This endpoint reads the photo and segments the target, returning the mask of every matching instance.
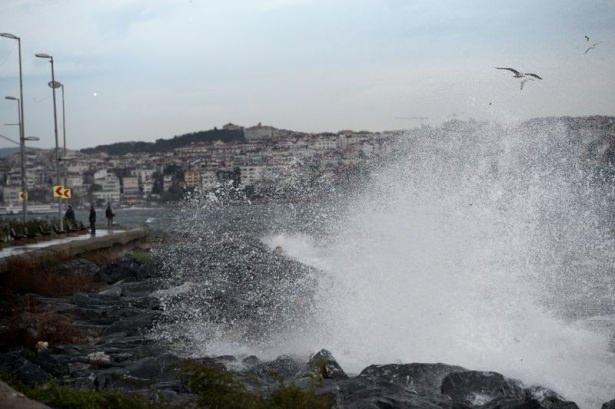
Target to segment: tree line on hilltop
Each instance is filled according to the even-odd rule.
[[[242,130],[231,130],[215,128],[211,130],[194,132],[176,136],[170,139],[159,139],[154,142],[121,142],[105,145],[101,145],[91,148],[82,149],[81,152],[88,154],[105,153],[112,155],[122,155],[130,153],[155,153],[166,152],[195,143],[213,143],[217,141],[228,142],[238,141],[239,142],[245,142],[244,134]]]

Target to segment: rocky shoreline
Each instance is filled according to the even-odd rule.
[[[15,324],[0,320],[0,332],[23,339],[22,345],[15,345],[0,352],[0,374],[14,384],[30,388],[51,383],[81,389],[118,392],[142,396],[151,407],[259,408],[264,407],[363,409],[374,408],[480,408],[575,409],[577,405],[547,388],[525,385],[495,372],[482,372],[440,363],[422,363],[371,365],[355,376],[349,376],[325,348],[307,360],[283,355],[272,361],[263,361],[256,357],[221,356],[193,359],[177,356],[168,340],[151,338],[152,327],[165,319],[165,299],[189,290],[189,286],[179,283],[173,288],[163,288],[170,283],[157,262],[129,255],[101,266],[81,258],[64,263],[54,268],[55,274],[88,277],[101,285],[95,290],[54,297],[29,294],[30,302],[36,305],[35,311],[24,311]],[[294,263],[260,245],[251,243],[252,255],[267,262]],[[61,329],[70,334],[62,340],[53,334]],[[273,396],[294,396],[289,400],[266,400]],[[615,400],[604,404],[603,409],[615,409]],[[218,293],[216,300],[229,304]],[[287,395],[279,395],[281,388],[297,388],[284,390]],[[234,282],[233,287],[240,290],[240,282]],[[53,407],[67,407],[55,402]],[[253,402],[265,402],[259,407]]]

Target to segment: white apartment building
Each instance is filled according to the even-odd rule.
[[[19,193],[20,191],[21,193],[21,188],[18,186],[4,186],[3,191],[3,201],[5,205],[11,205],[21,203],[21,202],[18,197]]]
[[[97,172],[96,171],[94,183],[101,186],[103,188],[99,191],[95,191],[93,194],[96,200],[101,200],[107,202],[118,202],[120,199],[121,187],[120,180],[115,174],[109,173],[105,170],[102,170]],[[105,175],[102,177],[96,177],[96,176]]]
[[[68,187],[75,188],[79,188],[83,186],[83,176],[82,174],[74,173],[69,173],[67,179],[67,181]]]

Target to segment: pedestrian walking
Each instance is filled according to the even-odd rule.
[[[64,223],[66,226],[66,230],[74,229],[76,227],[76,223],[75,214],[73,209],[71,205],[68,205],[67,209],[64,216]]]
[[[105,213],[105,216],[107,220],[107,229],[110,233],[112,231],[113,225],[113,219],[115,215],[112,210],[111,205],[111,203],[108,203],[107,206]]]
[[[90,208],[89,216],[89,220],[90,230],[92,236],[95,236],[96,232],[96,211],[94,205],[92,204]]]

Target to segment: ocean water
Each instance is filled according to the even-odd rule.
[[[490,125],[428,131],[401,144],[395,159],[372,168],[371,179],[327,203],[217,206],[210,208],[196,200],[159,224],[165,229],[177,222],[193,230],[214,228],[220,231],[240,231],[257,237],[273,249],[279,246],[287,256],[318,269],[315,307],[303,326],[275,333],[257,343],[246,342],[240,329],[215,331],[191,316],[171,329],[182,334],[184,345],[191,345],[195,354],[255,354],[267,359],[282,354],[307,355],[322,348],[329,348],[347,372],[354,373],[373,363],[445,362],[479,370],[494,370],[527,383],[548,386],[584,408],[595,408],[615,397],[615,355],[612,341],[615,331],[615,244],[613,232],[614,196],[611,171],[587,155],[587,141],[579,140],[558,123],[532,128],[506,127]],[[204,294],[216,277],[207,276],[199,285]],[[181,302],[173,307],[183,313]]]

